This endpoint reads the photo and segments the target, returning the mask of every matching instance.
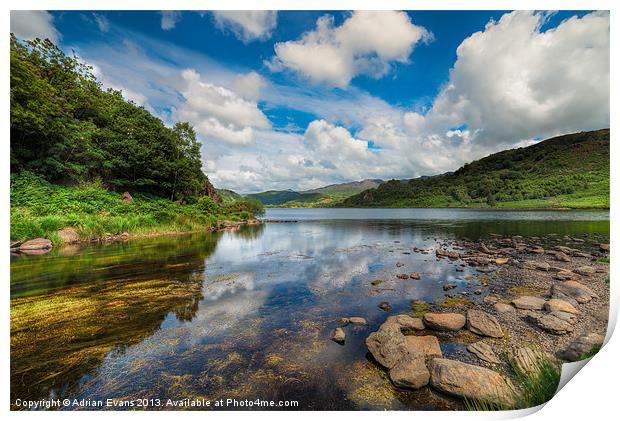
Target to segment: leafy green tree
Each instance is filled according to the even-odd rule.
[[[200,143],[196,140],[196,133],[189,123],[181,122],[170,128],[142,107],[124,99],[120,91],[103,88],[92,73],[92,69],[75,56],[69,56],[48,40],[21,41],[12,35],[10,56],[11,74],[11,171],[15,173],[27,170],[39,175],[51,182],[71,185],[99,178],[109,188],[119,191],[143,192],[176,200],[186,201],[201,191],[206,179],[201,169]]]

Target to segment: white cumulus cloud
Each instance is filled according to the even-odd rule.
[[[264,78],[254,71],[244,74],[239,74],[235,77],[232,88],[235,93],[246,99],[254,101],[258,100],[261,89],[267,85],[267,83]]]
[[[287,68],[316,83],[324,83],[342,88],[346,87],[355,76],[363,74],[378,78],[383,76],[389,72],[391,62],[407,63],[414,47],[417,43],[428,39],[432,36],[425,28],[413,24],[410,18],[405,12],[391,11],[355,11],[339,26],[334,26],[334,19],[332,15],[326,15],[318,19],[316,29],[305,33],[299,40],[276,43],[275,48],[276,57],[268,64],[272,70],[277,70]]]
[[[553,29],[541,31],[546,15],[541,13],[518,11],[503,15],[499,21],[488,23],[484,31],[475,33],[463,41],[457,50],[457,60],[451,72],[449,81],[435,100],[424,120],[427,132],[456,134],[452,128],[468,125],[472,143],[493,148],[523,140],[609,126],[609,12],[593,12],[581,18],[572,17]],[[409,116],[409,125],[414,122]]]
[[[277,11],[262,11],[258,10],[250,11],[213,11],[216,25],[222,30],[227,29],[231,30],[240,41],[247,43],[256,40],[265,40],[271,37],[273,31],[277,25]]]
[[[209,139],[221,140],[230,144],[245,145],[253,143],[253,129],[268,129],[272,126],[267,118],[254,102],[243,98],[231,90],[202,80],[200,74],[191,69],[187,69],[182,72],[182,76],[185,86],[181,92],[185,100],[178,111],[178,119],[188,121],[195,125],[198,133]]]
[[[25,40],[29,40],[37,38],[44,39],[48,39],[56,44],[60,39],[60,34],[54,25],[54,18],[48,11],[26,10],[11,10],[10,29],[17,37]]]

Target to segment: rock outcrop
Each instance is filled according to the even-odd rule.
[[[565,281],[553,285],[551,290],[552,298],[557,298],[562,299],[567,298],[575,300],[578,303],[586,303],[590,301],[594,298],[598,298],[598,296],[588,287],[576,281]]]
[[[463,328],[465,324],[466,320],[465,316],[457,313],[426,313],[423,317],[423,321],[425,326],[430,329],[434,330],[443,331],[457,331]]]
[[[581,360],[596,347],[602,345],[604,341],[604,337],[596,333],[591,332],[585,333],[576,338],[572,343],[570,343],[566,349],[560,353],[560,358],[564,359],[571,362]]]
[[[497,319],[493,316],[481,310],[471,309],[467,311],[467,326],[470,331],[479,335],[498,338],[503,336],[503,331]]]
[[[420,354],[408,354],[399,360],[389,372],[389,376],[394,385],[398,387],[413,389],[418,389],[428,384],[430,377],[430,373],[426,365],[424,356]]]
[[[18,247],[20,251],[39,250],[46,250],[52,248],[52,244],[51,240],[43,238],[34,238],[36,239],[29,240],[24,242]]]
[[[439,391],[464,398],[488,402],[499,405],[511,405],[514,401],[514,388],[508,379],[500,374],[489,369],[453,360],[437,358],[429,362],[430,380],[431,386]]]
[[[501,362],[494,351],[490,345],[482,341],[480,341],[469,345],[467,348],[468,351],[474,354],[479,358],[484,361],[493,364],[498,364]]]
[[[365,341],[368,349],[378,363],[389,369],[395,366],[398,361],[404,356],[408,354],[408,351],[404,335],[396,328],[384,328],[370,334]]]
[[[413,335],[405,336],[405,340],[407,351],[412,354],[420,354],[426,357],[441,357],[443,356],[438,339],[432,335],[419,336]]]
[[[213,200],[215,202],[219,204],[223,203],[223,201],[219,194],[215,188],[210,182],[208,178],[206,178],[203,187],[199,193],[200,196],[207,196]]]
[[[512,301],[512,303],[516,308],[524,310],[542,310],[546,300],[542,298],[530,296],[522,296]]]

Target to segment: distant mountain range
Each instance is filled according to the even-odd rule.
[[[332,206],[348,197],[368,189],[377,187],[385,181],[378,179],[368,179],[364,180],[330,185],[310,190],[301,191],[287,190],[272,190],[259,193],[245,195],[245,197],[251,198],[259,201],[266,206],[301,207],[323,207]],[[219,189],[218,192],[224,201],[233,201],[243,196],[231,190]]]

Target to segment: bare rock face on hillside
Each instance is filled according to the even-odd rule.
[[[133,203],[133,198],[129,192],[125,191],[122,195],[121,198],[124,202],[129,204]]]
[[[205,182],[202,189],[199,194],[201,196],[207,196],[213,200],[215,202],[219,204],[223,203],[222,199],[215,188],[210,182],[208,178],[206,178]]]

